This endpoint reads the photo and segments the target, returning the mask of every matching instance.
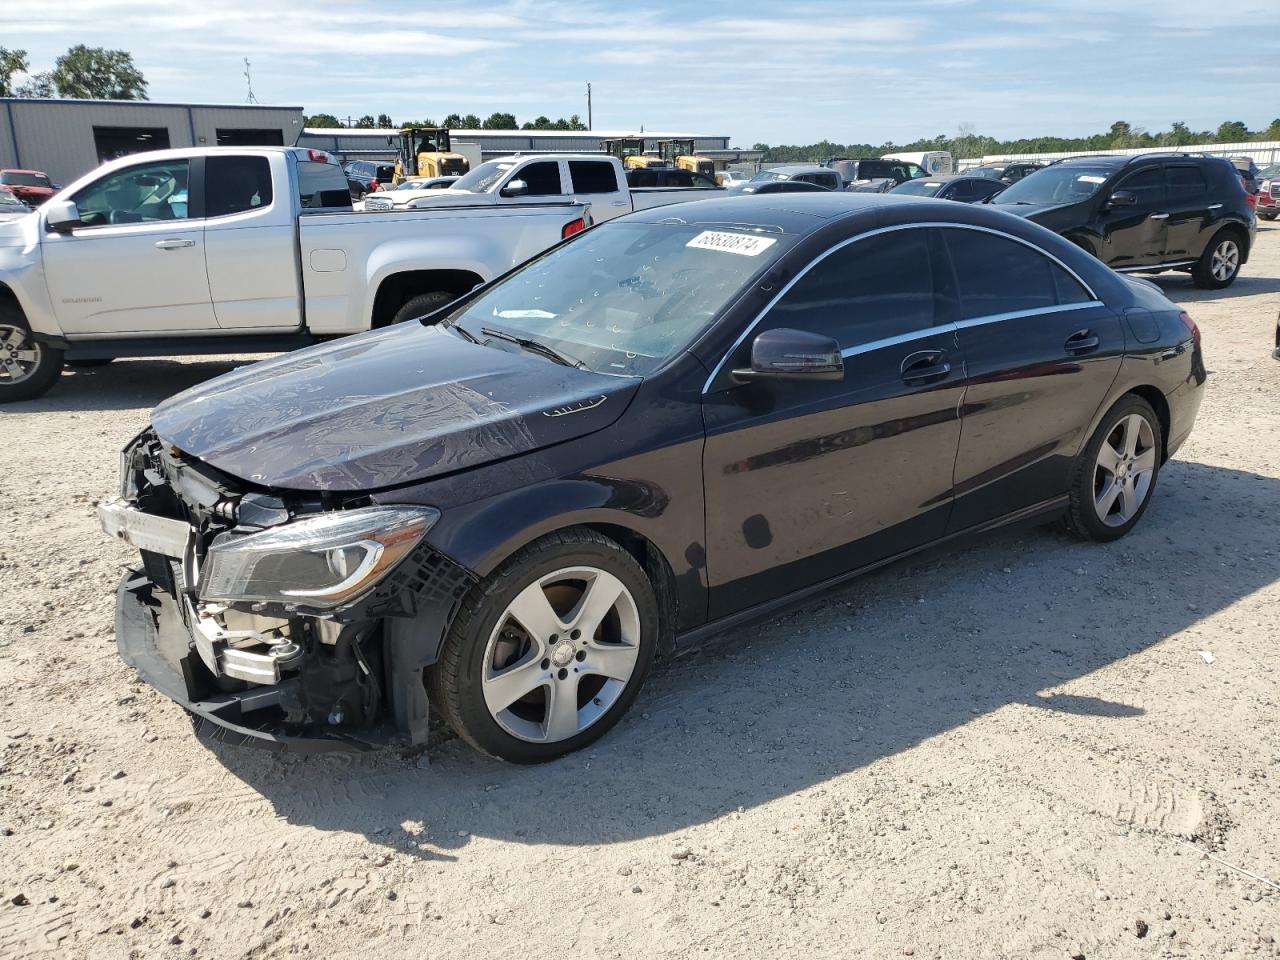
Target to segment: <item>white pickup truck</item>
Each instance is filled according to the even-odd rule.
[[[38,397],[57,381],[64,363],[99,364],[117,357],[274,352],[431,313],[459,295],[507,271],[592,223],[590,204],[567,197],[495,207],[485,202],[381,214],[353,213],[346,178],[331,155],[301,148],[184,148],[138,154],[107,163],[64,189],[36,212],[0,224],[0,402]]]
[[[724,195],[726,191],[704,176],[705,186],[673,187],[630,187],[621,161],[611,155],[585,154],[534,154],[509,156],[481,163],[444,190],[398,191],[373,192],[364,198],[364,210],[369,211],[387,211],[483,204],[497,206],[535,202],[562,202],[569,199],[590,204],[594,220],[599,223],[636,210]]]

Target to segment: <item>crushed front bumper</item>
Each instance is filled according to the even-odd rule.
[[[374,750],[399,742],[388,729],[375,728],[353,732],[287,724],[282,717],[282,707],[294,693],[292,681],[235,692],[194,694],[195,678],[202,667],[190,661],[196,654],[175,599],[159,588],[139,569],[127,572],[117,590],[116,629],[118,650],[122,659],[136,670],[142,680],[181,706],[191,716],[196,734],[203,739],[301,753]]]

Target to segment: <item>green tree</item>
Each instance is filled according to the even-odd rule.
[[[510,113],[495,112],[484,121],[483,128],[493,130],[509,130],[518,128],[514,114]]]
[[[99,47],[91,48],[81,44],[73,47],[55,61],[52,80],[59,96],[83,99],[147,100],[147,82],[134,64],[131,54],[121,50],[109,50]]]
[[[406,121],[399,125],[399,129],[412,128],[436,128],[438,125],[433,119],[425,119],[420,121]]]
[[[1245,141],[1250,138],[1250,133],[1245,123],[1238,121],[1226,121],[1219,126],[1216,133],[1217,142],[1230,143]]]
[[[535,120],[526,122],[521,129],[532,130],[543,130],[552,128],[552,121],[544,115],[539,115]]]
[[[311,116],[304,116],[303,121],[303,127],[320,128],[338,128],[343,126],[336,116],[328,113],[319,113]]]
[[[15,95],[15,89],[13,85],[13,78],[15,74],[21,74],[26,72],[29,66],[26,51],[17,49],[11,50],[0,46],[0,96],[10,97]]]
[[[441,126],[448,129],[463,128],[463,119],[458,113],[452,113],[446,116]]]
[[[1275,141],[1280,140],[1280,118],[1273,119],[1265,132],[1259,135],[1260,140]]]
[[[467,114],[460,119],[459,128],[470,130],[482,129],[482,122],[479,117],[473,114]]]
[[[385,113],[380,113],[376,119],[376,126],[381,129],[391,129],[395,127],[391,117]]]
[[[371,115],[363,115],[355,121],[353,127],[360,129],[373,129],[376,125],[376,119]]]
[[[1162,138],[1164,145],[1173,146],[1185,146],[1195,142],[1194,135],[1189,129],[1185,123],[1180,121],[1173,123],[1170,131]]]

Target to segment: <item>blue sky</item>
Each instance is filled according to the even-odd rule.
[[[79,42],[130,50],[149,81],[152,100],[244,101],[243,56],[251,57],[257,99],[342,115],[387,112],[396,120],[509,110],[520,120],[585,112],[585,82],[593,82],[596,128],[660,129],[731,135],[736,146],[760,142],[901,142],[955,131],[962,122],[994,137],[1088,134],[1121,119],[1155,131],[1179,119],[1200,130],[1234,118],[1256,129],[1280,114],[1280,72],[1276,62],[1275,0],[1238,0],[1216,7],[1199,0],[920,0],[916,2],[668,2],[434,2],[299,0],[61,0],[26,7],[5,29],[0,45],[28,49],[35,70],[45,68],[67,47]]]

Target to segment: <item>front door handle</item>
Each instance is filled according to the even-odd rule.
[[[1223,204],[1220,203],[1209,204],[1208,209],[1211,210],[1216,210],[1222,208]]]
[[[155,248],[163,250],[171,250],[195,246],[196,241],[191,239],[171,238],[155,242]]]
[[[1168,218],[1171,214],[1167,213],[1154,213],[1150,215],[1150,219],[1155,220],[1163,220]]]
[[[1066,340],[1064,347],[1067,352],[1074,355],[1079,355],[1091,352],[1097,349],[1101,343],[1099,337],[1090,330],[1086,329],[1075,333]]]
[[[942,351],[927,350],[912,353],[903,359],[900,370],[903,381],[910,384],[939,379],[947,375],[951,368]]]
[[[612,201],[610,205],[619,207],[624,206],[628,206],[628,201],[622,200],[618,200],[616,201]]]

